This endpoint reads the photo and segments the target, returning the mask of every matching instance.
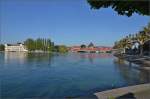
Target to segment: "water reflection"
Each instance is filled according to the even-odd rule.
[[[24,64],[26,62],[27,54],[28,53],[20,52],[5,52],[4,55],[5,64],[9,63],[10,62],[16,62],[16,61],[20,64]]]
[[[94,63],[94,60],[97,59],[101,59],[108,58],[112,57],[112,54],[108,54],[104,53],[106,54],[102,53],[101,54],[93,53],[82,53],[78,55],[81,57],[79,58],[84,59],[88,59],[90,63]]]
[[[150,72],[148,71],[136,69],[133,63],[130,67],[128,63],[123,60],[119,60],[110,54],[83,53],[71,53],[61,54],[57,53],[53,54],[45,53],[21,53],[12,52],[8,53],[0,53],[1,60],[6,62],[2,62],[2,66],[3,66],[8,68],[0,68],[1,73],[0,77],[2,81],[2,98],[13,98],[17,97],[19,99],[26,97],[31,98],[57,98],[77,96],[90,95],[97,91],[100,91],[118,87],[131,85],[135,84],[140,83],[150,82]]]
[[[41,63],[39,64],[41,64],[45,63],[46,64],[42,66],[48,66],[46,65],[50,66],[52,61],[53,54],[49,53],[33,53],[19,52],[5,52],[4,55],[4,61],[6,65],[9,64],[17,64],[17,66],[21,65],[25,66],[23,65],[27,66],[31,66],[28,64],[35,64],[35,66],[41,66],[37,64]],[[26,64],[28,65],[25,65]]]
[[[108,54],[100,53],[102,54],[92,53],[82,53],[80,54],[79,54],[81,58],[92,58],[90,59],[99,58],[108,58],[112,57],[112,54]]]
[[[28,53],[26,58],[28,62],[33,62],[37,63],[42,62],[46,62],[50,65],[51,64],[51,60],[53,56],[53,54],[49,53]]]
[[[129,63],[122,59],[116,58],[114,60],[114,64],[116,64],[116,69],[117,67],[119,71],[122,76],[128,83],[130,85],[141,83],[149,83],[150,81],[150,70],[141,69],[137,68],[140,66],[135,64],[130,65],[131,63]],[[134,81],[132,80],[135,79]]]

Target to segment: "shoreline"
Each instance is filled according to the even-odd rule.
[[[40,52],[34,51],[26,51],[28,52],[24,51],[0,51],[0,52],[5,53],[35,53],[40,54],[44,53],[42,54],[49,53],[47,54],[58,53],[62,53],[60,52],[56,52],[44,51],[38,51]]]
[[[130,86],[118,88],[113,89],[104,91],[102,91],[94,93],[94,94],[97,98],[98,99],[130,99],[128,98],[133,99],[149,99],[150,97],[150,83],[144,83],[146,84],[141,84]],[[139,65],[139,68],[142,69],[150,70],[150,57],[148,56],[137,56],[133,55],[119,54],[115,54],[114,56],[118,58],[122,59],[129,62],[129,63],[133,63]],[[140,66],[140,65],[144,65],[145,66]]]
[[[121,59],[128,61],[129,63],[133,63],[139,65],[144,65],[139,67],[145,68],[143,67],[149,67],[149,71],[150,69],[150,57],[148,56],[142,56],[134,55],[120,54],[115,54],[114,56]]]

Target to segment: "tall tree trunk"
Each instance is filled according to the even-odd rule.
[[[141,43],[140,52],[140,56],[143,56],[143,45]]]

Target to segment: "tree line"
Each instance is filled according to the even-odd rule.
[[[142,30],[135,34],[130,34],[127,36],[118,41],[116,41],[113,48],[117,49],[126,48],[126,47],[131,48],[132,47],[132,43],[130,42],[135,41],[136,41],[140,43],[140,47],[141,46],[143,45],[145,41],[150,40],[150,21],[147,26],[145,26]]]
[[[42,51],[57,52],[62,52],[63,53],[68,51],[67,47],[64,45],[54,45],[54,42],[51,41],[51,39],[41,38],[35,39],[35,40],[31,38],[28,38],[24,43],[25,47],[29,50],[27,51]]]
[[[41,50],[44,51],[52,51],[54,46],[54,44],[53,41],[52,43],[50,39],[40,38],[39,38],[35,40],[31,38],[28,38],[24,43],[24,44],[29,51]]]
[[[55,45],[54,42],[50,41],[52,40],[48,38],[39,38],[35,39],[29,38],[24,41],[24,45],[27,50],[31,52],[38,51],[54,52],[58,52],[63,53],[68,52],[68,50],[67,46],[63,45]],[[0,44],[0,51],[4,51],[5,49],[5,48],[4,44]]]

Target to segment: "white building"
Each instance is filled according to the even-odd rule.
[[[16,52],[27,51],[29,50],[26,50],[25,46],[23,44],[19,43],[20,44],[5,44],[5,51],[11,51]]]

